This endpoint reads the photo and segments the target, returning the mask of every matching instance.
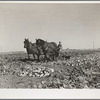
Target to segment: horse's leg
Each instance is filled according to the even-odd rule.
[[[46,53],[44,53],[45,57],[45,62],[47,60],[48,62],[48,59]]]
[[[52,54],[49,56],[51,61],[53,61],[53,54]]]
[[[33,54],[33,58],[35,59],[35,54]]]
[[[58,59],[58,57],[56,55],[54,60],[57,61]]]
[[[48,58],[47,56],[48,61],[51,61],[52,57],[51,54],[48,54]]]
[[[51,55],[49,55],[49,60],[52,61],[53,61],[53,56]]]

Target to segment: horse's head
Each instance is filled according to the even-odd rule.
[[[24,48],[27,48],[29,43],[29,39],[26,39],[25,37],[24,44]]]
[[[41,46],[43,46],[45,42],[44,40],[40,39],[36,39],[36,45]]]

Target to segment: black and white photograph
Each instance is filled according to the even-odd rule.
[[[1,3],[0,1],[0,89],[57,89],[100,89],[100,3]]]

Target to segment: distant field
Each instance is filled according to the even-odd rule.
[[[95,50],[72,50],[68,49],[70,50],[62,50],[59,57],[57,61],[49,62],[39,62],[35,61],[31,56],[31,60],[27,59],[27,53],[25,52],[16,52],[4,53],[0,53],[0,88],[32,88],[32,89],[36,88],[41,89],[39,88],[50,89],[56,88],[61,89],[74,89],[81,88],[79,89],[88,88],[100,88],[100,51],[99,49]],[[63,56],[71,56],[70,59],[63,58]]]

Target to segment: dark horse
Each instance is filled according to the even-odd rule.
[[[54,42],[48,42],[41,39],[36,39],[36,45],[41,48],[45,56],[46,60],[50,60],[50,57],[52,57],[53,61],[56,60],[59,55],[60,47],[59,49],[60,45],[59,46]],[[49,58],[47,57],[49,54]]]
[[[28,56],[28,59],[30,59],[30,58],[29,54],[33,54],[34,59],[35,59],[35,55],[37,55],[39,61],[40,51],[37,47],[36,43],[32,43],[28,41],[30,40],[25,38],[24,44],[24,48],[26,48]]]

